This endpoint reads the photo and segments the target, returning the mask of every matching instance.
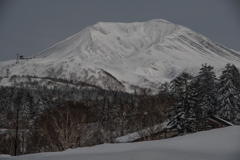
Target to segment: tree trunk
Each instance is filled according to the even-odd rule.
[[[18,127],[19,129],[18,123],[19,113],[19,109],[17,109],[16,118],[16,125],[15,134],[15,138],[14,151],[14,156],[18,155],[17,154],[18,142]]]

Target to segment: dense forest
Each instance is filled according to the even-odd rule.
[[[188,73],[182,73],[170,82],[163,83],[159,89],[159,93],[154,95],[147,89],[143,89],[141,93],[126,93],[118,91],[109,91],[98,88],[51,87],[44,86],[36,84],[32,87],[28,85],[7,87],[0,87],[0,129],[7,129],[7,133],[1,133],[0,142],[0,153],[9,154],[22,154],[49,151],[60,151],[65,149],[113,142],[114,138],[158,124],[167,120],[171,126],[177,130],[179,134],[183,134],[195,132],[207,129],[206,119],[212,115],[216,115],[235,124],[240,124],[240,74],[237,68],[231,64],[227,64],[220,75],[216,77],[213,66],[204,64],[198,73],[192,75]]]

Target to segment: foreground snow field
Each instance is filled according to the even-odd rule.
[[[44,153],[27,155],[15,157],[1,156],[0,157],[1,160],[240,160],[240,126],[234,126],[230,127],[201,132],[193,134],[169,139],[157,141],[152,141],[136,143],[123,144],[105,144],[92,147],[73,149],[62,152],[50,153]]]

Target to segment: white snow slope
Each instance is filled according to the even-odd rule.
[[[240,160],[240,126],[233,126],[230,127],[206,131],[179,137],[164,140],[143,142],[136,143],[116,144],[108,144],[100,145],[92,147],[84,148],[73,149],[62,152],[33,154],[15,157],[5,156],[0,157],[1,160]]]
[[[232,63],[240,67],[240,53],[222,46],[191,30],[182,26],[174,24],[165,20],[159,19],[144,22],[124,23],[119,23],[101,22],[86,28],[74,35],[62,41],[43,51],[33,59],[29,60],[23,60],[17,65],[14,60],[4,62],[0,62],[0,76],[5,77],[8,67],[10,75],[29,75],[41,77],[50,77],[76,80],[85,82],[109,89],[129,91],[133,90],[133,86],[148,88],[157,88],[160,82],[168,81],[174,78],[175,76],[184,71],[191,72],[196,72],[201,66],[201,64],[206,63],[213,65],[217,71],[223,68],[226,63]]]

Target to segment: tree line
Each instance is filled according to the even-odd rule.
[[[170,125],[171,125],[178,129],[180,133],[194,132],[206,129],[207,125],[207,119],[212,116],[218,116],[235,124],[240,124],[240,75],[238,70],[235,66],[231,64],[227,64],[222,72],[222,74],[217,78],[214,71],[214,69],[211,65],[204,64],[197,75],[193,76],[187,73],[183,73],[170,82],[169,86],[171,94],[175,97],[175,104],[170,107],[168,111],[168,115],[170,120]]]
[[[13,135],[1,136],[0,141],[0,153],[9,154],[18,154],[33,153],[47,151],[60,151],[65,149],[99,144],[109,142],[113,142],[114,138],[149,127],[159,124],[167,120],[170,126],[177,129],[179,134],[194,132],[209,129],[206,119],[211,116],[216,115],[235,124],[240,124],[240,75],[238,69],[233,64],[227,64],[223,70],[220,76],[216,77],[213,66],[203,64],[198,74],[193,75],[186,73],[182,73],[172,80],[161,85],[159,89],[159,93],[155,95],[148,94],[148,92],[136,93],[131,94],[118,91],[110,91],[97,88],[77,88],[65,86],[61,88],[50,87],[34,84],[34,88],[27,85],[7,87],[0,87],[0,128],[6,128],[13,131]],[[18,129],[19,133],[15,134]]]

